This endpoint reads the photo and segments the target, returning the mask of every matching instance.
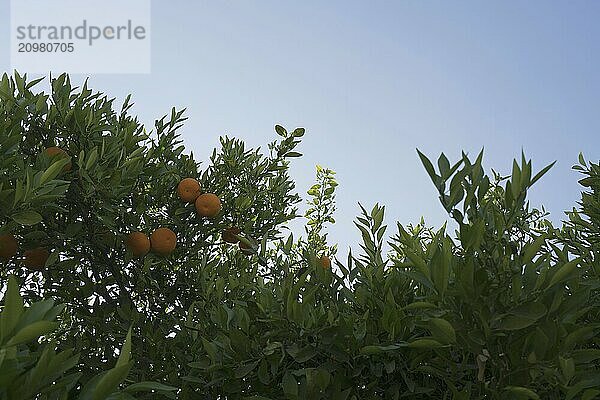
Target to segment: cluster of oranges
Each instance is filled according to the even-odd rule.
[[[133,232],[128,235],[125,241],[125,245],[132,253],[136,257],[143,257],[151,250],[157,254],[162,255],[167,255],[174,251],[176,244],[176,235],[170,228],[161,227],[154,231],[149,238],[142,232]]]
[[[153,232],[150,236],[138,231],[130,233],[125,240],[126,247],[130,250],[134,257],[143,257],[151,251],[162,256],[167,256],[175,250],[177,241],[176,235],[170,228],[160,227]],[[185,178],[178,185],[176,190],[180,199],[187,203],[194,203],[198,215],[209,218],[214,218],[221,212],[221,202],[218,196],[213,193],[201,193],[201,185],[195,178]],[[23,252],[23,264],[33,270],[41,270],[45,265],[50,254],[46,247],[36,247]],[[16,255],[18,251],[18,241],[11,233],[0,234],[0,259],[7,261]],[[222,232],[222,238],[225,243],[238,244],[242,250],[249,250],[250,246],[246,240],[240,240],[241,229],[233,225]],[[44,151],[49,158],[64,158],[69,157],[68,153],[59,147],[48,147]],[[324,255],[319,258],[320,265],[326,269],[331,268],[331,261],[328,256]],[[71,170],[73,164],[69,163],[63,167],[63,173]]]
[[[152,250],[155,254],[166,256],[175,251],[177,238],[175,233],[171,229],[164,227],[156,229],[151,235],[149,239],[143,232],[133,232],[128,235],[125,241],[125,245],[132,253],[136,257],[142,257]],[[212,193],[201,193],[201,187],[199,182],[193,178],[185,178],[177,185],[177,193],[180,199],[187,203],[194,203],[198,215],[209,218],[214,218],[221,212],[221,202],[218,196]]]
[[[23,264],[27,267],[33,270],[40,270],[44,267],[49,256],[49,251],[43,247],[38,247],[24,251],[23,256]],[[11,234],[2,234],[0,237],[0,259],[7,261],[16,255],[18,251],[18,243],[16,238]]]
[[[45,247],[37,247],[24,251],[23,256],[23,264],[27,267],[33,270],[41,270],[45,265],[50,253]],[[19,245],[16,238],[11,234],[2,234],[0,237],[0,258],[4,261],[8,261],[17,254]]]

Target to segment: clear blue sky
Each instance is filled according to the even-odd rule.
[[[447,218],[416,155],[416,147],[433,157],[444,151],[452,162],[464,150],[473,154],[485,146],[487,166],[507,173],[512,159],[523,149],[538,169],[557,159],[557,165],[531,193],[532,205],[544,204],[557,222],[579,197],[577,175],[570,169],[582,150],[588,159],[599,160],[600,105],[600,3],[595,1],[550,2],[546,1],[300,1],[152,1],[152,75],[92,75],[91,86],[120,98],[133,92],[136,112],[148,126],[173,106],[187,107],[190,119],[183,132],[186,144],[201,160],[207,158],[223,133],[243,138],[252,146],[264,145],[272,139],[275,122],[291,128],[302,126],[308,130],[301,151],[306,155],[294,165],[292,172],[302,193],[312,184],[315,163],[337,170],[339,183],[337,224],[330,230],[332,239],[346,245],[356,242],[358,234],[352,223],[360,202],[369,207],[377,201],[387,206],[387,222],[394,227],[393,221],[416,222],[423,214],[429,223],[438,226]],[[8,0],[0,0],[0,54],[8,54]],[[0,57],[0,71],[9,70],[8,59]]]

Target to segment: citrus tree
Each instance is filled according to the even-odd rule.
[[[198,336],[202,341],[197,360],[190,364],[194,371],[186,379],[206,389],[206,399],[225,395],[229,398],[348,399],[404,398],[423,399],[592,399],[600,394],[599,368],[598,277],[593,258],[580,256],[567,248],[576,245],[588,252],[594,239],[592,230],[571,237],[570,246],[539,210],[528,207],[527,192],[552,166],[533,174],[531,160],[514,161],[511,175],[485,174],[480,153],[473,161],[466,154],[452,166],[443,154],[436,169],[425,155],[418,153],[439,193],[441,202],[458,228],[450,235],[445,226],[437,231],[420,224],[404,226],[398,223],[398,232],[390,239],[391,252],[384,252],[384,207],[376,205],[370,212],[363,208],[356,222],[362,237],[361,252],[336,265],[336,273],[330,275],[302,239],[295,244],[282,241],[271,258],[276,260],[278,279],[272,280],[249,273],[250,293],[238,288],[219,292],[217,301],[196,311]],[[592,196],[584,193],[583,211],[593,221]],[[309,263],[300,269],[292,268],[298,260]],[[308,238],[321,236],[310,228]],[[316,195],[322,187],[316,186],[310,189]],[[310,204],[327,204],[322,198]],[[592,186],[591,179],[581,182]]]
[[[277,126],[280,140],[269,144],[267,155],[256,149],[247,149],[241,141],[225,137],[204,168],[185,152],[177,133],[185,118],[182,111],[173,110],[171,114],[156,121],[154,131],[150,134],[129,112],[132,105],[128,97],[118,112],[113,109],[114,99],[91,91],[86,84],[79,88],[72,87],[67,74],[51,79],[51,93],[34,93],[32,89],[40,80],[30,82],[16,73],[11,79],[5,74],[0,82],[0,212],[2,219],[0,254],[4,260],[1,276],[4,282],[10,272],[19,278],[26,303],[52,297],[66,306],[57,346],[81,350],[81,362],[85,367],[83,382],[117,360],[116,345],[123,342],[130,326],[137,358],[129,376],[132,381],[161,381],[185,387],[181,377],[193,355],[190,351],[193,331],[185,328],[188,311],[214,291],[223,291],[223,267],[236,262],[254,269],[257,250],[264,242],[281,237],[278,227],[295,216],[298,198],[287,172],[290,158],[300,156],[294,150],[305,131],[299,128],[290,133]],[[196,182],[198,195],[190,204],[189,189],[183,182]],[[237,234],[228,237],[232,227]]]
[[[131,332],[132,362],[115,387],[115,398],[245,399],[591,399],[599,395],[599,288],[597,258],[597,165],[583,162],[579,168],[586,176],[581,209],[572,211],[568,224],[555,229],[542,211],[528,207],[527,192],[552,166],[533,174],[531,162],[522,157],[508,176],[484,173],[481,153],[473,160],[466,155],[452,165],[443,153],[435,166],[425,155],[418,153],[440,196],[440,202],[457,227],[455,231],[398,223],[396,232],[388,238],[384,206],[362,207],[355,223],[362,240],[361,247],[342,259],[327,235],[327,225],[335,222],[335,172],[318,166],[315,184],[308,191],[305,236],[293,237],[285,224],[298,216],[300,197],[288,172],[305,129],[274,128],[278,137],[264,149],[248,149],[242,141],[226,136],[203,164],[186,152],[178,133],[186,119],[182,109],[158,120],[150,132],[132,114],[129,96],[116,112],[114,100],[83,85],[73,88],[67,74],[50,79],[51,93],[34,92],[36,82],[17,75],[0,80],[0,253],[3,283],[13,274],[20,285],[24,303],[31,305],[51,299],[65,305],[56,332],[29,346],[82,354],[73,366],[80,374],[69,391],[72,399],[120,361],[123,352],[115,351]]]
[[[552,165],[533,175],[531,162],[522,157],[521,164],[514,160],[511,175],[489,177],[483,172],[482,153],[473,161],[465,155],[452,167],[443,154],[438,160],[438,171],[424,155],[420,155],[426,169],[439,192],[441,203],[459,226],[454,239],[443,229],[433,232],[421,228],[408,230],[399,225],[399,232],[392,244],[396,252],[395,266],[403,269],[414,281],[418,297],[428,305],[418,320],[441,345],[431,350],[418,367],[424,373],[441,379],[454,399],[514,398],[535,399],[592,399],[600,394],[599,365],[598,280],[597,268],[593,260],[571,251],[540,211],[530,208],[526,199],[528,189],[546,173]]]

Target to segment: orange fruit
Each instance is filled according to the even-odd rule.
[[[236,235],[240,234],[241,230],[237,227],[233,226],[223,230],[222,234],[222,238],[225,242],[234,244],[239,242],[240,240],[234,235]]]
[[[160,255],[168,255],[173,252],[176,246],[176,235],[173,231],[168,228],[163,227],[155,230],[151,235],[150,239],[152,251]]]
[[[150,251],[151,245],[150,241],[144,233],[140,232],[131,232],[127,237],[125,241],[126,247],[132,252],[135,257],[142,257],[146,255]]]
[[[185,178],[178,184],[177,189],[177,193],[180,198],[184,201],[188,203],[192,203],[200,196],[200,192],[201,188],[199,183],[196,179],[192,178]]]
[[[330,269],[331,267],[331,261],[329,257],[325,255],[324,255],[320,257],[319,261],[322,268],[326,269]]]
[[[69,157],[68,153],[64,150],[58,147],[54,146],[55,147],[50,147],[45,149],[45,152],[49,158],[59,157],[62,158]],[[72,166],[70,162],[63,167],[63,171],[67,171],[71,170]]]
[[[195,206],[198,214],[204,217],[208,217],[212,218],[217,216],[221,209],[221,202],[218,196],[214,194],[210,193],[204,193],[197,198],[195,202]]]
[[[2,234],[0,237],[0,258],[5,259],[3,260],[8,260],[14,256],[17,252],[18,244],[15,238],[12,234]]]
[[[38,271],[43,269],[49,256],[49,252],[46,248],[42,247],[38,247],[33,249],[27,250],[24,253],[24,257],[23,264],[30,269],[34,270],[38,270]]]

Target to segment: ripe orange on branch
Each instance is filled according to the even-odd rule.
[[[7,260],[13,257],[17,252],[18,244],[16,238],[11,234],[2,234],[0,237],[0,258]]]
[[[200,195],[201,186],[197,180],[193,178],[185,178],[178,184],[177,189],[177,193],[180,198],[187,203],[191,203],[195,201]]]
[[[212,218],[217,216],[221,209],[221,202],[218,196],[212,193],[206,193],[201,195],[196,199],[195,204],[196,209],[199,215],[206,217]]]
[[[142,257],[146,255],[150,251],[151,245],[149,238],[145,234],[141,232],[131,232],[127,237],[125,241],[126,247],[132,252],[135,257]]]
[[[24,257],[23,264],[30,269],[39,271],[43,269],[49,256],[49,252],[46,248],[42,247],[38,247],[33,249],[27,250],[24,253]]]
[[[53,146],[54,147],[49,147],[45,149],[45,152],[48,157],[52,159],[53,157],[65,158],[69,157],[68,153],[64,150],[59,147]],[[67,171],[71,170],[72,166],[70,162],[63,167],[63,171]]]
[[[324,255],[322,256],[321,256],[319,260],[320,264],[323,269],[330,269],[331,267],[331,260],[328,256]]]
[[[160,255],[166,256],[173,252],[176,246],[176,235],[171,229],[162,227],[155,230],[151,235],[150,239],[152,251]]]

